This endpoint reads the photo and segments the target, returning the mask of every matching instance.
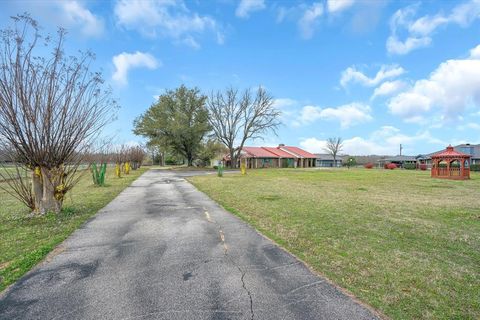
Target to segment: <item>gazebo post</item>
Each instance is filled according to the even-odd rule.
[[[459,160],[460,164],[460,174],[463,178],[464,174],[464,161],[466,161],[462,159],[460,162]]]

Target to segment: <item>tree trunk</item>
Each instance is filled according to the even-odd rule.
[[[32,186],[34,198],[34,205],[35,207],[33,211],[33,214],[37,214],[41,213],[41,204],[43,196],[43,189],[42,176],[41,171],[39,167],[36,167],[32,173]]]
[[[230,152],[230,167],[231,169],[235,169],[236,168],[236,164],[237,160],[234,155],[235,153],[233,149],[231,147]]]
[[[60,168],[50,169],[42,167],[41,169],[43,186],[43,195],[41,200],[40,213],[43,214],[50,212],[59,213],[62,207],[63,201],[63,190],[64,186],[62,182],[63,182],[63,177],[64,171]]]

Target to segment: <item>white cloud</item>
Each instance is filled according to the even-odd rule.
[[[387,81],[381,84],[379,87],[375,88],[374,92],[371,99],[373,99],[380,96],[389,96],[394,94],[402,90],[407,87],[407,83],[401,80],[396,80],[394,81]]]
[[[258,11],[265,9],[265,5],[264,0],[241,0],[237,8],[235,13],[237,17],[244,18],[248,18],[251,12]]]
[[[473,59],[480,59],[480,45],[479,45],[474,48],[470,50],[470,58]]]
[[[104,20],[90,11],[84,3],[84,1],[68,0],[51,0],[49,1],[11,1],[6,7],[2,7],[2,12],[7,16],[21,12],[30,12],[35,19],[42,22],[45,26],[62,27],[66,29],[72,34],[78,36],[78,33],[86,37],[99,37],[103,35],[105,31]],[[8,15],[7,9],[10,5],[12,10]]]
[[[400,143],[405,147],[404,154],[411,154],[415,146],[420,147],[426,143],[433,144],[444,145],[443,141],[433,138],[428,131],[419,132],[414,135],[404,135],[399,129],[392,126],[384,126],[373,132],[366,138],[357,136],[343,140],[343,153],[353,155],[393,155],[398,154]],[[322,140],[314,137],[310,137],[300,141],[300,145],[308,151],[316,153],[325,153],[326,140]]]
[[[277,98],[276,100],[275,98],[273,105],[275,108],[284,110],[289,109],[298,105],[298,103],[296,100],[288,98]]]
[[[469,123],[465,123],[467,124],[457,126],[457,129],[462,131],[469,130],[476,130],[480,131],[480,124],[471,122]]]
[[[477,47],[471,51],[470,57],[462,60],[449,60],[443,63],[426,79],[422,79],[415,82],[412,88],[393,97],[388,103],[388,107],[392,114],[397,115],[408,121],[419,121],[424,120],[425,116],[436,116],[444,121],[459,119],[463,113],[467,108],[480,108],[480,59],[477,58]]]
[[[327,8],[330,13],[337,13],[345,10],[352,6],[355,2],[355,0],[328,0],[327,3]]]
[[[390,22],[391,34],[387,40],[386,46],[389,53],[394,54],[406,54],[413,50],[430,45],[432,41],[431,35],[441,26],[451,24],[456,24],[462,27],[468,27],[475,19],[480,18],[480,0],[470,0],[453,8],[449,16],[441,13],[432,16],[427,15],[414,20],[418,8],[418,4],[411,5],[402,9],[397,10],[392,17]],[[408,32],[408,36],[404,40],[400,40],[398,36],[398,32],[401,28]]]
[[[318,120],[338,120],[342,128],[347,128],[357,124],[367,122],[372,120],[371,112],[371,108],[367,105],[360,103],[352,103],[333,108],[323,108],[316,106],[307,105],[302,108],[299,116],[296,122],[297,125],[313,123]]]
[[[387,40],[387,51],[390,53],[402,55],[402,54],[406,54],[415,49],[428,46],[431,42],[431,37],[423,37],[419,38],[413,37],[408,37],[405,41],[401,41],[395,36],[390,36]]]
[[[126,85],[128,82],[128,71],[133,68],[145,67],[149,69],[154,69],[158,68],[161,64],[150,54],[137,51],[138,52],[132,53],[128,53],[124,52],[118,55],[114,56],[112,60],[115,67],[115,71],[113,75],[112,74],[112,79],[120,85]]]
[[[350,82],[354,82],[359,83],[365,86],[375,86],[384,80],[389,78],[393,78],[401,75],[406,72],[402,67],[395,65],[382,65],[380,69],[374,77],[370,78],[363,73],[357,70],[355,66],[350,67],[343,71],[341,77],[340,84],[344,87]]]
[[[356,136],[349,139],[345,139],[343,142],[343,146],[342,153],[352,155],[381,155],[394,154],[396,147],[390,146],[381,145],[373,141]],[[325,153],[326,141],[312,137],[300,141],[300,146],[306,150],[310,152],[317,153]]]
[[[68,25],[80,27],[82,34],[88,36],[92,36],[96,37],[102,35],[104,31],[104,25],[103,20],[94,15],[87,9],[81,4],[77,1],[64,1],[59,3],[63,10],[63,14],[62,18],[65,19]]]
[[[117,21],[119,25],[129,29],[137,30],[142,34],[151,37],[161,36],[173,38],[178,43],[183,43],[198,48],[198,44],[193,35],[197,35],[210,30],[216,37],[218,44],[223,43],[224,37],[220,30],[216,21],[212,18],[207,16],[203,16],[189,10],[184,3],[171,0],[162,1],[160,0],[151,1],[133,0],[121,0],[116,3],[114,10]]]
[[[318,20],[323,14],[324,9],[322,3],[316,2],[318,3],[314,3],[305,10],[301,18],[298,23],[302,35],[306,40],[312,37],[314,33],[315,29],[318,24]]]

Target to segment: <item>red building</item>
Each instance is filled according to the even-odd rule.
[[[292,146],[279,145],[278,147],[243,147],[238,160],[238,166],[240,165],[240,161],[244,161],[248,169],[249,168],[294,168],[298,167],[302,168],[315,167],[316,156],[300,148]],[[228,163],[230,159],[226,157],[224,160]]]

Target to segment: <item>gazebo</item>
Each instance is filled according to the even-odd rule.
[[[463,180],[470,179],[470,160],[471,156],[467,154],[455,151],[453,147],[450,144],[445,150],[432,155],[432,162],[431,177],[436,178],[441,178],[459,180]]]

